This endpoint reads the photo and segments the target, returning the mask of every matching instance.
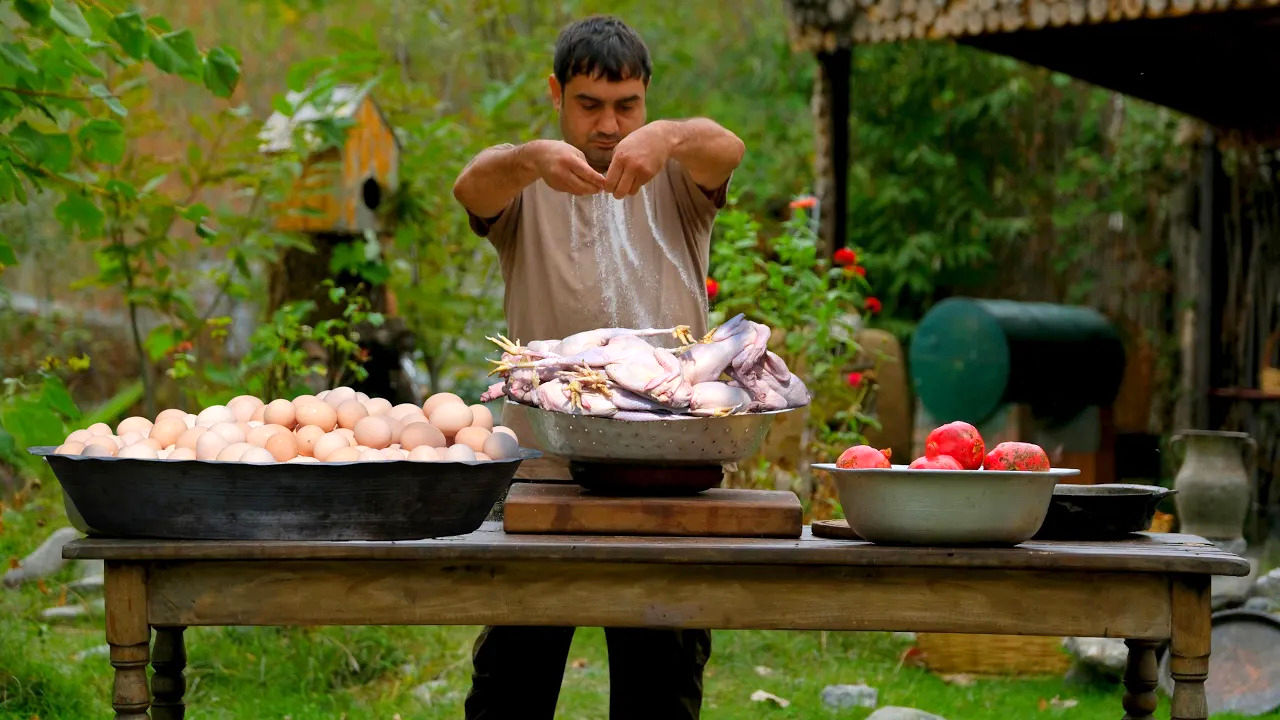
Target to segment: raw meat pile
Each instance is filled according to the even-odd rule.
[[[771,329],[738,315],[695,342],[686,326],[663,329],[605,328],[579,333],[560,340],[537,340],[522,346],[503,337],[491,338],[504,352],[491,374],[499,374],[504,380],[491,386],[481,398],[483,402],[505,396],[517,402],[557,412],[631,420],[647,420],[675,414],[705,417],[786,409],[808,404],[811,395],[802,380],[790,372],[781,358],[766,348]],[[673,349],[658,347],[645,339],[670,336],[684,345]]]

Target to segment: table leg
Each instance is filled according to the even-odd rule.
[[[1211,636],[1210,576],[1205,575],[1175,577],[1172,586],[1172,627],[1170,669],[1175,684],[1172,702],[1171,720],[1206,720],[1208,713],[1204,685],[1208,676]]]
[[[185,713],[183,697],[186,688],[184,674],[186,655],[183,636],[184,627],[157,627],[151,661],[154,672],[151,685],[154,698],[152,705],[152,720],[183,720]]]
[[[104,583],[106,618],[106,634],[110,652],[110,661],[115,671],[112,703],[116,720],[147,720],[150,697],[147,682],[150,631],[146,603],[145,567],[135,564],[107,562]]]
[[[1125,710],[1124,720],[1151,720],[1157,707],[1158,699],[1156,693],[1158,682],[1158,666],[1156,654],[1160,642],[1147,640],[1125,640],[1128,650],[1127,662],[1124,674],[1124,684],[1126,691],[1123,698],[1123,706]]]

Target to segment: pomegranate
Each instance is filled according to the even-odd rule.
[[[1015,470],[1024,471],[1048,471],[1050,467],[1050,461],[1044,450],[1039,446],[1034,444],[1021,442],[1004,442],[999,444],[986,455],[983,466],[986,470],[1009,471]]]
[[[955,421],[936,428],[928,435],[925,447],[925,457],[947,455],[959,462],[963,469],[972,470],[982,468],[985,451],[984,441],[976,428],[967,422]]]
[[[964,470],[963,466],[954,458],[948,455],[938,455],[931,457],[926,456],[918,458],[909,465],[909,469],[948,470]]]
[[[836,463],[837,467],[845,469],[864,468],[890,468],[891,449],[877,449],[867,445],[856,445],[848,448],[841,453]]]

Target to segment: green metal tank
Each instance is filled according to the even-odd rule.
[[[1000,300],[952,298],[935,305],[920,322],[910,342],[909,361],[914,390],[929,413],[941,423],[959,419],[978,425],[1004,403],[1029,404],[1036,415],[1049,419],[1069,419],[1089,405],[1107,406],[1115,399],[1124,370],[1125,358],[1122,342],[1113,325],[1097,311],[1085,307]]]

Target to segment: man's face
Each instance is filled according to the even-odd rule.
[[[600,173],[606,172],[617,142],[645,124],[646,115],[645,102],[646,85],[641,79],[627,79],[614,83],[602,77],[591,77],[579,74],[572,76],[563,88],[553,74],[549,80],[553,102],[560,115],[560,122],[564,140],[584,153],[589,164]]]

